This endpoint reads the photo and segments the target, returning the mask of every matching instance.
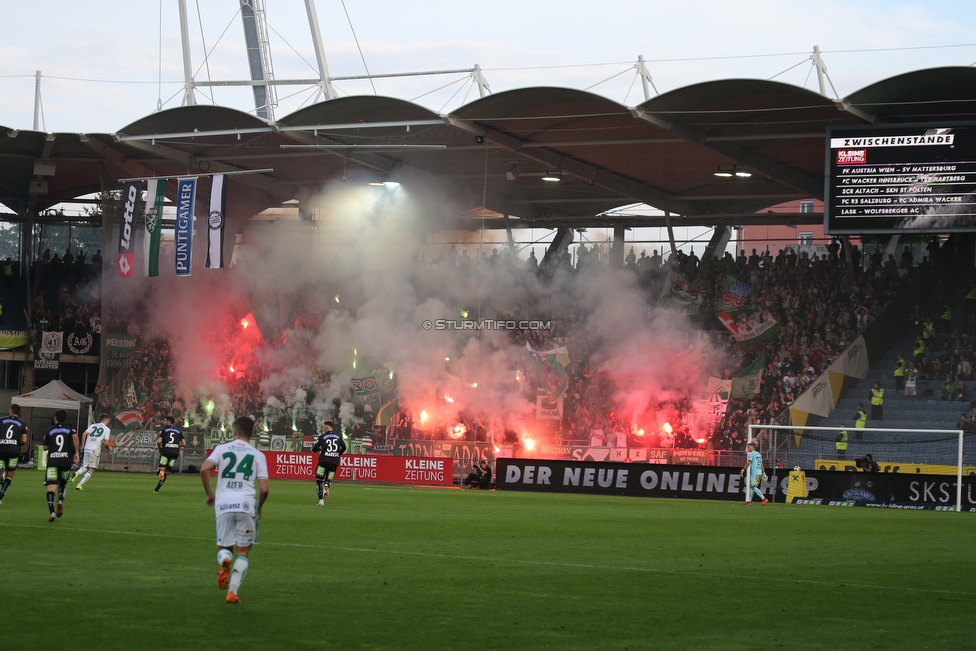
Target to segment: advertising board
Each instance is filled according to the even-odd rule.
[[[740,501],[744,500],[744,490],[738,467],[654,465],[641,463],[616,463],[556,460],[512,459],[497,459],[496,486],[499,490],[537,491],[656,497],[678,497]],[[807,495],[794,503],[907,509],[954,510],[956,502],[956,478],[947,476],[889,473],[868,474],[860,472],[809,471],[805,472]],[[789,473],[782,470],[761,484],[761,489],[771,501],[783,502],[789,483]],[[976,476],[964,476],[961,507],[966,511],[976,511]]]

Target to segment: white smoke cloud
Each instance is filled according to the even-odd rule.
[[[393,373],[402,407],[430,413],[430,427],[445,431],[464,418],[482,417],[498,436],[504,429],[525,433],[535,412],[535,397],[515,375],[533,364],[525,349],[505,331],[441,330],[423,327],[425,322],[481,318],[552,319],[578,320],[574,348],[585,341],[594,358],[573,360],[580,364],[615,360],[610,373],[618,387],[611,401],[627,421],[658,419],[656,404],[663,399],[699,398],[708,368],[699,354],[672,351],[672,341],[696,341],[697,335],[683,317],[650,308],[632,273],[621,270],[593,270],[576,276],[560,268],[549,280],[508,266],[462,270],[418,262],[426,233],[460,210],[438,190],[368,189],[337,182],[303,203],[323,218],[318,224],[283,222],[249,237],[235,267],[222,271],[198,270],[190,279],[160,278],[142,280],[139,298],[123,297],[142,306],[143,329],[165,335],[172,347],[177,393],[188,402],[213,396],[218,414],[233,415],[232,389],[214,375],[225,351],[212,338],[252,311],[268,341],[253,348],[262,373],[260,388],[266,411],[282,411],[314,394],[309,404],[320,423],[331,416],[334,398],[342,401],[342,417],[354,419],[349,389],[352,378],[374,376],[385,381]],[[303,317],[316,321],[312,329],[294,321]],[[550,340],[544,345],[554,347],[562,342]]]

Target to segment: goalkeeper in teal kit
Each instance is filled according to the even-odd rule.
[[[745,505],[750,505],[754,494],[761,500],[762,505],[768,504],[768,500],[760,490],[760,483],[767,478],[764,472],[761,454],[756,449],[756,444],[751,441],[747,445],[747,459],[745,464],[740,473],[741,476],[746,476],[746,492]],[[744,475],[748,472],[748,476]]]

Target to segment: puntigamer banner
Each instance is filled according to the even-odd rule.
[[[745,495],[737,467],[651,465],[640,463],[611,463],[518,459],[497,459],[496,487],[500,490],[564,492],[655,497],[678,497],[725,500],[742,500]],[[927,475],[888,473],[867,474],[858,472],[822,471],[806,471],[807,497],[796,503],[895,508],[949,510],[956,507],[956,482],[954,477]],[[789,472],[782,470],[761,485],[761,490],[772,500],[783,502],[789,481]],[[976,511],[976,476],[963,476],[962,510]]]

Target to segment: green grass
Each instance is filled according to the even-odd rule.
[[[40,472],[21,470],[0,510],[0,597],[3,649],[290,649],[938,649],[976,647],[976,569],[974,565],[974,518],[968,514],[778,505],[743,507],[740,503],[495,492],[336,484],[325,508],[316,508],[313,483],[274,481],[239,607],[227,605],[215,584],[216,564],[212,511],[206,508],[197,477],[173,476],[156,496],[154,475],[96,474],[82,493],[69,489],[64,517],[49,525]]]

